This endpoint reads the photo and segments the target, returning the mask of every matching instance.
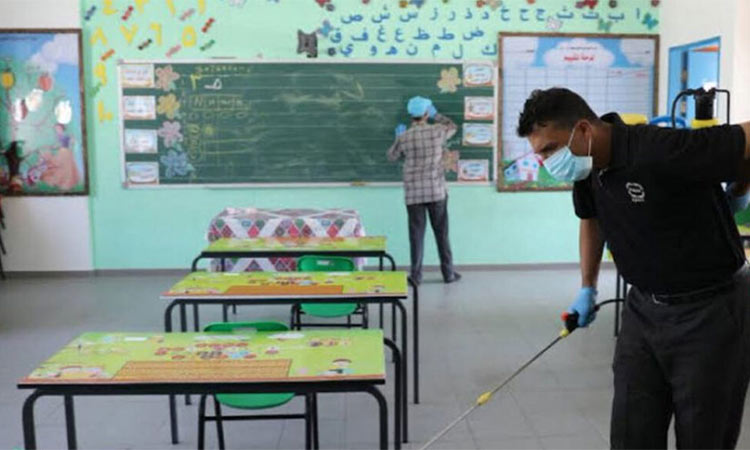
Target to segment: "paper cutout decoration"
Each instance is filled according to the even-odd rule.
[[[494,101],[494,97],[483,97],[464,97],[464,116],[465,120],[494,120],[495,114]]]
[[[494,65],[490,62],[473,62],[469,63],[465,63],[463,69],[465,87],[486,87],[494,85]]]
[[[124,149],[126,153],[157,153],[158,147],[158,140],[156,130],[138,129],[124,129]]]
[[[317,58],[318,54],[318,49],[317,36],[316,32],[308,33],[303,32],[302,30],[298,30],[298,43],[297,52],[298,54],[305,53],[307,54],[308,58]]]
[[[143,185],[154,185],[159,183],[159,167],[157,162],[132,162],[126,164],[126,176],[128,184]]]
[[[492,124],[476,123],[463,123],[463,146],[492,147],[494,142],[493,137],[494,134]]]
[[[451,67],[450,69],[441,69],[441,76],[437,83],[438,88],[440,88],[440,93],[453,93],[457,92],[457,87],[461,85],[462,81],[459,75],[458,71],[456,67]]]
[[[506,182],[534,182],[538,180],[538,176],[541,165],[537,156],[533,154],[529,154],[515,161],[503,171]]]
[[[485,182],[489,181],[489,160],[458,160],[458,171],[457,173],[458,181],[463,182]]]

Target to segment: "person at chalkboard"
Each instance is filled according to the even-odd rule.
[[[461,275],[454,270],[448,228],[447,192],[442,161],[444,143],[456,133],[457,127],[450,119],[438,113],[430,100],[422,97],[413,97],[408,101],[407,110],[412,119],[410,128],[402,124],[396,127],[396,140],[387,152],[387,158],[392,162],[404,158],[403,173],[405,200],[407,208],[410,246],[411,270],[410,277],[415,284],[421,284],[425,226],[427,213],[436,239],[441,266],[442,277],[446,284],[460,280]]]
[[[750,372],[750,271],[732,214],[748,207],[750,174],[750,122],[698,129],[678,129],[649,126],[627,126],[615,112],[598,117],[580,95],[563,88],[534,91],[526,101],[518,123],[517,135],[526,138],[552,177],[573,184],[573,209],[580,220],[579,235],[581,287],[567,312],[578,315],[578,326],[586,327],[596,318],[597,281],[605,240],[625,281],[630,285],[622,316],[622,327],[617,340],[613,361],[614,383],[610,445],[616,449],[667,449],[670,424],[673,417],[677,448],[734,448],[739,436]],[[574,366],[568,376],[577,377]]]

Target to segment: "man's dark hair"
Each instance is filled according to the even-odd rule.
[[[521,137],[526,137],[531,134],[535,126],[546,126],[551,124],[560,127],[572,128],[581,118],[595,121],[599,119],[588,105],[584,99],[574,92],[565,88],[552,88],[545,90],[534,90],[524,104],[524,108],[520,115],[517,130],[517,134]]]

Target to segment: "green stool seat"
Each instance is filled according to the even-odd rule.
[[[319,271],[332,272],[350,272],[355,270],[354,262],[350,258],[333,256],[306,255],[299,258],[297,262],[297,270],[301,272]],[[345,317],[357,312],[359,304],[349,303],[326,304],[318,303],[316,304],[301,304],[300,308],[303,313],[311,316],[328,318]]]
[[[304,313],[312,316],[333,318],[347,316],[356,312],[358,304],[344,303],[342,304],[302,304],[301,309]]]
[[[265,409],[280,406],[286,404],[294,398],[295,394],[289,393],[271,393],[269,394],[216,394],[216,399],[223,405],[239,409]]]

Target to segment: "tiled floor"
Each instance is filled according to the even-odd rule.
[[[567,306],[579,283],[577,269],[525,271],[466,271],[462,282],[446,286],[438,281],[439,273],[427,273],[421,290],[422,404],[410,407],[410,448],[417,448],[471,404],[477,395],[499,382],[557,336],[560,327],[559,314]],[[561,342],[488,403],[437,443],[435,449],[607,448],[610,410],[613,309],[601,311],[595,325]],[[145,276],[122,276],[11,279],[0,284],[0,448],[22,448],[21,405],[28,392],[15,389],[15,381],[81,331],[133,330],[161,331],[163,304],[157,298],[178,276],[153,275]],[[159,397],[94,397],[76,399],[78,438],[80,448],[150,449],[154,448],[196,448],[196,406],[179,405],[181,444],[170,445],[166,399]],[[377,444],[375,404],[367,395],[348,394],[320,396],[320,427],[322,448],[374,448]],[[297,421],[282,422],[234,422],[226,425],[227,445],[231,448],[302,448],[304,423]],[[38,442],[41,448],[65,447],[64,420],[61,400],[44,398],[37,403]],[[274,318],[285,321],[289,310],[284,307],[241,307],[239,318]],[[600,301],[614,294],[612,271],[603,272]],[[750,448],[750,425],[746,425],[739,447]],[[202,321],[219,320],[219,310],[203,312]],[[213,427],[207,433],[208,448],[217,448]],[[287,409],[300,410],[302,401],[296,399]]]

